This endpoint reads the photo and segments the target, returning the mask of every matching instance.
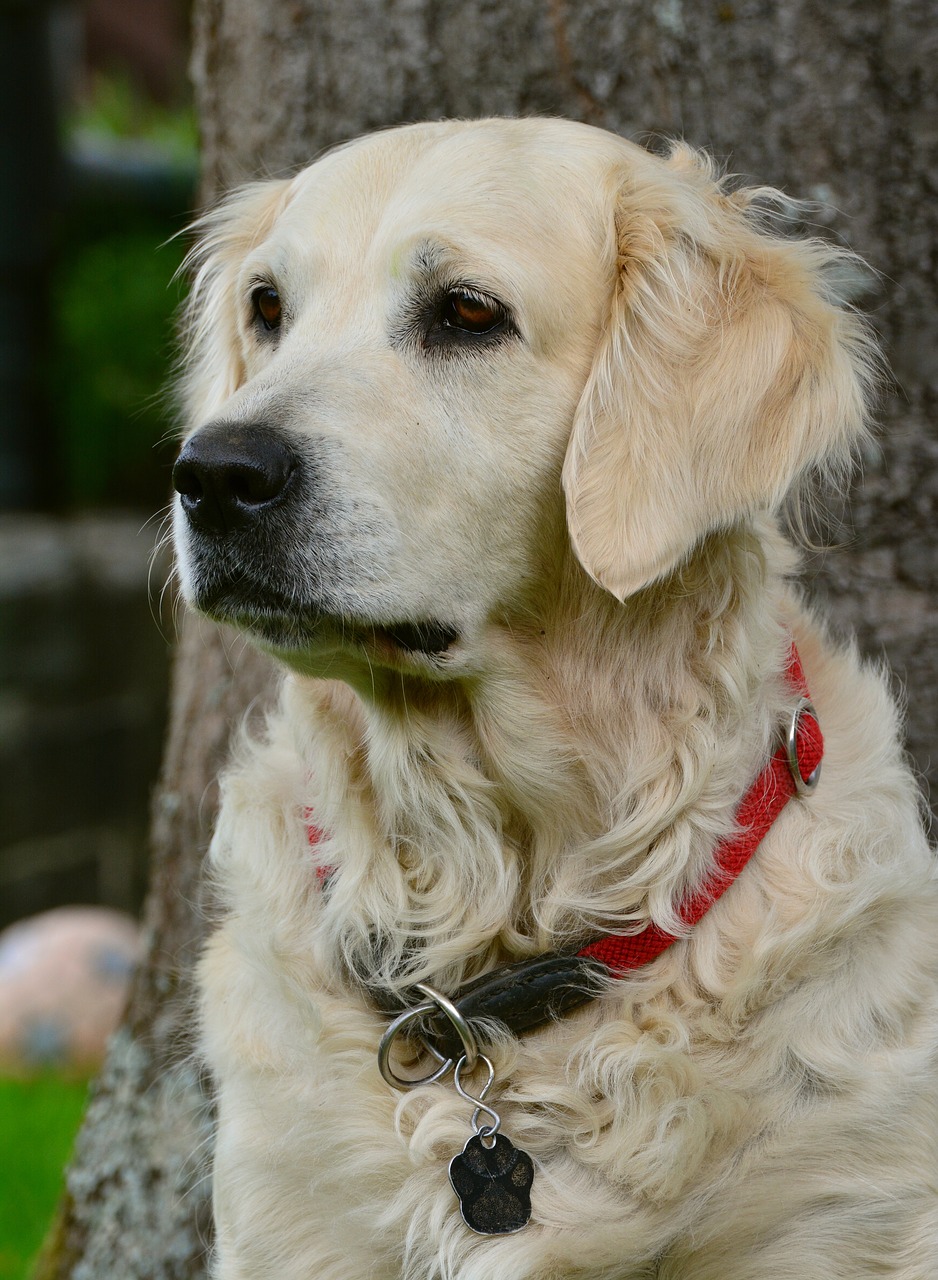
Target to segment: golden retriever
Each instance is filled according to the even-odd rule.
[[[240,189],[200,221],[190,308],[187,436],[175,471],[177,561],[186,598],[200,611],[240,628],[289,670],[262,741],[243,740],[226,775],[212,861],[227,913],[200,965],[202,1048],[217,1082],[219,1110],[214,1179],[218,1280],[819,1280],[938,1277],[938,902],[935,868],[886,679],[832,640],[791,584],[798,558],[779,530],[779,505],[817,468],[842,468],[865,427],[877,357],[862,321],[837,299],[848,256],[828,244],[782,234],[777,193],[734,188],[684,145],[662,158],[601,130],[553,119],[432,123],[390,130],[337,149],[293,178]],[[544,955],[561,964],[592,938],[677,940],[621,974],[593,967],[582,991],[564,978],[530,1027],[522,995]],[[717,857],[750,829],[740,806],[777,755],[787,725],[795,744],[790,786],[757,849],[717,900]],[[521,1025],[461,1005],[468,983],[508,967]],[[805,725],[825,738],[820,782],[799,756]]]

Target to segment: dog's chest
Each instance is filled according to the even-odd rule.
[[[447,1171],[470,1136],[472,1107],[447,1083],[396,1095],[381,1078],[376,1057],[383,1020],[357,1000],[297,989],[283,970],[257,963],[259,939],[240,935],[241,922],[233,918],[215,937],[203,963],[204,1043],[219,1082],[219,1137],[216,1161],[216,1198],[220,1229],[240,1256],[281,1257],[279,1276],[401,1276],[401,1243],[410,1240],[420,1256],[454,1247],[468,1256],[492,1250],[504,1260],[518,1248],[514,1237],[475,1238],[463,1223]],[[681,1191],[740,1137],[740,1092],[729,1079],[717,1080],[675,1046],[666,1046],[670,1025],[662,1007],[656,1020],[645,1008],[645,1025],[603,1029],[595,1008],[527,1040],[498,1062],[497,1106],[510,1138],[534,1157],[533,1218],[517,1235],[532,1256],[541,1255],[558,1229],[567,1234],[571,1250],[589,1225],[609,1251],[595,1250],[596,1276],[621,1259],[625,1227],[609,1235],[608,1222],[628,1220],[628,1251],[638,1264],[660,1252],[695,1212],[693,1195],[679,1205]],[[323,1270],[338,1249],[344,1256],[336,1271]],[[604,1071],[615,1052],[619,1064]]]
[[[310,762],[272,747],[255,755],[250,776],[232,777],[219,827],[216,861],[235,909],[209,947],[201,969],[204,1051],[220,1088],[215,1187],[221,1249],[239,1264],[218,1278],[277,1274],[283,1280],[436,1277],[491,1280],[496,1276],[644,1277],[651,1263],[718,1218],[727,1241],[736,1213],[769,1168],[783,1169],[789,1186],[800,1186],[826,1132],[862,1182],[862,1134],[891,1106],[888,1081],[908,1072],[897,1060],[861,1093],[848,1090],[862,1046],[841,1044],[852,1023],[836,1023],[874,963],[865,952],[843,946],[837,966],[789,948],[782,930],[774,941],[764,926],[765,886],[782,864],[788,898],[775,894],[778,907],[792,900],[792,827],[807,820],[790,813],[787,834],[779,828],[721,908],[701,921],[691,942],[661,955],[646,977],[624,983],[607,999],[496,1054],[497,1085],[492,1098],[510,1138],[535,1161],[531,1222],[514,1237],[475,1238],[461,1220],[447,1167],[471,1134],[471,1107],[446,1083],[397,1094],[380,1077],[376,1051],[385,1023],[335,963],[342,922],[358,914],[363,934],[388,926],[387,897],[368,915],[369,878],[354,879],[356,853],[363,867],[381,857],[368,836],[367,812],[343,780],[343,807],[317,809],[331,830],[331,844],[311,849],[304,826]],[[745,977],[738,956],[759,949],[765,971]],[[806,1077],[804,1061],[826,1062],[827,1076]],[[326,890],[316,868],[334,862],[338,869]],[[760,1220],[776,1208],[762,1197],[751,1213]],[[745,921],[728,946],[725,919]],[[742,983],[763,1000],[747,1012]],[[899,1165],[906,1159],[898,1141],[887,1157]],[[705,969],[723,994],[702,990]],[[692,982],[690,953],[704,957]]]

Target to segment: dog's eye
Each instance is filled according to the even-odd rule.
[[[507,319],[505,309],[496,300],[485,295],[465,288],[449,290],[444,299],[442,310],[442,321],[445,326],[473,334],[486,334],[503,325]]]
[[[255,289],[252,295],[252,302],[255,318],[259,318],[265,328],[269,331],[279,329],[282,318],[282,305],[280,296],[277,290],[271,286],[266,285]]]
[[[395,334],[402,342],[413,336],[424,351],[444,358],[450,354],[481,353],[495,349],[503,343],[521,336],[508,306],[493,296],[466,284],[450,284],[417,295],[410,313],[405,315],[405,323]]]

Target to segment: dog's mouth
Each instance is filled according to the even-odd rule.
[[[247,623],[247,628],[267,644],[281,651],[299,652],[323,646],[365,652],[371,661],[394,667],[418,665],[437,669],[445,660],[448,652],[460,637],[460,631],[455,627],[437,620],[405,621],[384,625],[349,618],[280,616],[257,616]]]
[[[315,607],[298,607],[295,603],[270,599],[246,607],[244,600],[216,598],[210,602],[203,598],[198,601],[198,607],[218,621],[226,622],[252,634],[264,645],[282,651],[296,652],[319,649],[362,649],[378,661],[387,660],[396,665],[400,658],[438,662],[460,638],[461,632],[455,625],[437,619],[407,620],[384,623],[332,613]]]
[[[385,639],[406,653],[421,654],[429,657],[442,656],[459,638],[459,631],[454,627],[436,620],[428,620],[420,622],[401,622],[389,626],[375,627],[374,631],[376,639]]]

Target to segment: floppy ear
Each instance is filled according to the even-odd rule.
[[[179,395],[187,424],[197,425],[212,417],[246,379],[238,324],[246,305],[238,292],[240,267],[248,253],[266,236],[285,201],[289,180],[278,180],[254,183],[234,191],[196,221],[189,230],[197,237],[180,270],[191,277],[190,292],[182,310],[181,329],[183,351]]]
[[[775,507],[806,469],[831,462],[843,464],[865,425],[877,356],[864,326],[857,316],[837,305],[826,282],[851,256],[822,242],[787,240],[763,230],[751,207],[754,197],[781,198],[764,190],[725,194],[706,159],[678,146],[666,165],[650,157],[621,183],[615,206],[616,277],[612,308],[574,422],[563,473],[570,536],[583,567],[601,585],[620,600],[677,566],[707,532],[730,526],[754,510]]]

